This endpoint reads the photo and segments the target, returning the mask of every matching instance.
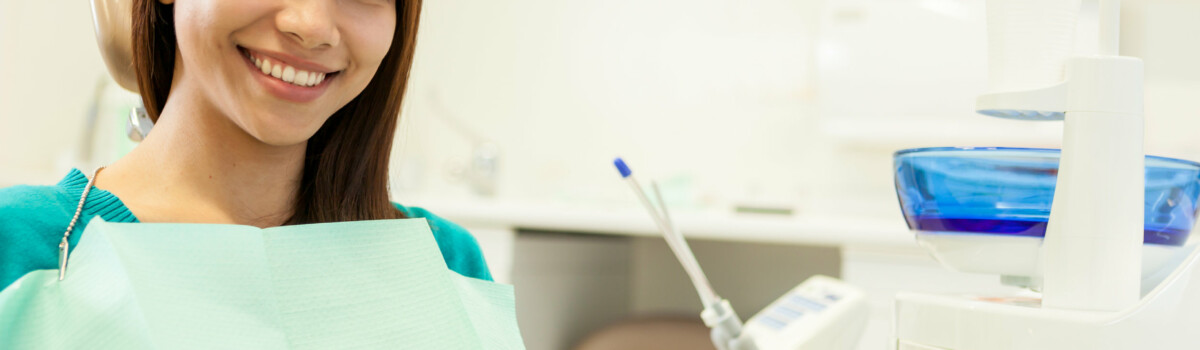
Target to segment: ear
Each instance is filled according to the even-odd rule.
[[[134,92],[138,91],[136,76],[132,66],[131,24],[132,0],[91,0],[93,13],[94,27],[98,46],[111,76],[123,88]]]

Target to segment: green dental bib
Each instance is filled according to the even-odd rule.
[[[108,223],[97,217],[90,222],[70,258],[65,281],[58,281],[58,270],[38,270],[27,274],[0,293],[0,349],[368,349],[524,349],[516,321],[512,287],[461,276],[447,268],[425,219],[382,220],[286,226],[261,229],[249,226],[202,224]]]

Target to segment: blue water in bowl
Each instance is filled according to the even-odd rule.
[[[1035,237],[1044,237],[1047,221],[998,220],[994,219],[973,219],[917,216],[908,219],[909,229],[925,231],[995,234]],[[1189,231],[1176,229],[1169,227],[1162,226],[1151,229],[1144,229],[1144,243],[1165,245],[1182,246],[1187,240]]]
[[[925,148],[897,152],[895,156],[895,178],[898,197],[909,228],[914,230],[959,233],[1044,237],[1058,169],[1059,150],[1048,149],[980,148]],[[1147,157],[1144,240],[1146,244],[1181,245],[1186,242],[1197,213],[1197,200],[1200,196],[1200,164],[1162,157]]]

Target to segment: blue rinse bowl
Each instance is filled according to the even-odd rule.
[[[963,148],[941,147],[903,150],[895,153],[894,160],[896,189],[903,213],[911,230],[929,232],[1044,237],[1056,183],[1060,151],[1055,149],[995,148]],[[1144,244],[1179,246],[1186,242],[1197,213],[1197,200],[1200,195],[1200,164],[1184,160],[1146,156],[1146,172]]]

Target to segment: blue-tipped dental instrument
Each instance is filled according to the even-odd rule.
[[[757,348],[754,340],[743,337],[742,322],[727,300],[720,298],[714,291],[682,234],[674,225],[667,210],[656,182],[651,181],[651,187],[654,193],[658,206],[652,202],[634,177],[631,170],[623,160],[619,157],[614,160],[614,165],[654,220],[669,246],[687,273],[699,295],[704,307],[701,316],[707,326],[712,329],[711,338],[719,350],[752,350]]]

